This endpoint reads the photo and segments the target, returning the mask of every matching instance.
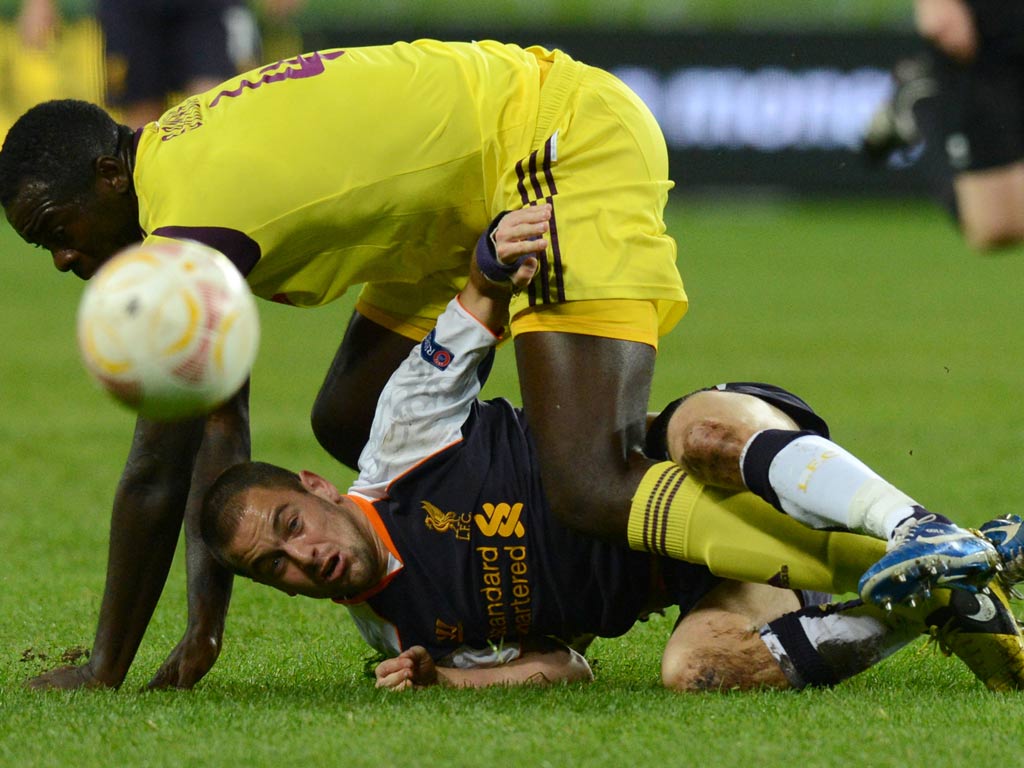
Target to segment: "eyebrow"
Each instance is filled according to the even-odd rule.
[[[251,562],[250,569],[253,574],[260,574],[265,572],[266,563],[279,553],[279,549],[275,548],[274,550],[260,555]],[[283,502],[274,508],[271,514],[271,528],[276,535],[283,536],[282,527],[282,523],[283,513],[287,506],[287,502]]]
[[[284,536],[283,521],[284,512],[288,506],[287,502],[282,502],[276,507],[274,509],[272,513],[272,528],[274,532],[280,536]]]
[[[60,206],[56,204],[51,200],[45,200],[38,205],[32,207],[24,227],[19,233],[23,238],[27,240],[38,235],[40,229],[52,224],[51,220]]]

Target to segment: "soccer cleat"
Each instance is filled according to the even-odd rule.
[[[960,658],[989,689],[995,691],[1018,690],[1024,688],[1024,641],[1019,624],[1010,609],[1008,596],[997,580],[975,593],[958,590],[941,591],[934,596],[941,602],[943,595],[949,595],[946,604],[932,611],[926,619],[931,636],[945,655],[953,654]]]
[[[929,60],[922,56],[901,60],[893,69],[894,90],[891,97],[875,111],[866,130],[861,147],[864,155],[871,163],[880,164],[890,161],[895,153],[921,143],[922,139],[913,110],[919,100],[933,96],[939,90],[936,81],[932,74]]]
[[[978,532],[994,545],[1003,565],[1003,569],[1000,574],[1000,581],[1013,592],[1012,586],[1024,580],[1024,520],[1018,515],[1008,514],[1003,517],[992,520],[982,525]]]
[[[910,518],[897,529],[889,545],[888,552],[861,577],[858,587],[861,598],[866,602],[889,609],[895,605],[928,597],[935,587],[950,587],[974,592],[989,582],[1002,565],[995,545],[983,537],[950,523],[937,521],[932,514],[921,518]]]

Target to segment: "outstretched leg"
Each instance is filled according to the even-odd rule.
[[[668,688],[682,692],[768,688],[779,689],[832,686],[874,665],[919,636],[924,624],[902,621],[890,624],[883,616],[859,603],[808,605],[803,607],[795,591],[766,586],[726,581],[707,594],[694,609],[681,618],[667,644],[662,661],[662,683]]]
[[[986,584],[1000,564],[997,552],[989,542],[924,508],[830,439],[827,426],[804,402],[789,393],[767,385],[743,383],[702,391],[672,403],[652,424],[648,437],[648,451],[669,458],[709,484],[730,488],[747,488],[780,511],[812,528],[850,530],[888,541],[891,551],[865,572],[858,589],[862,596],[879,605],[922,599],[935,587],[954,586],[974,590]]]

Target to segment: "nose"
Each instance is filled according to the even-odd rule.
[[[309,574],[314,574],[318,571],[319,565],[319,560],[317,551],[315,547],[303,546],[301,544],[289,543],[284,548],[285,553],[290,557],[295,564],[305,572]]]
[[[75,264],[81,257],[81,253],[73,249],[60,249],[52,252],[53,261],[55,268],[62,272],[67,272],[71,270]]]

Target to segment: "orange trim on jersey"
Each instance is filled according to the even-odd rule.
[[[495,339],[500,341],[503,337],[503,333],[496,332],[490,327],[484,323],[469,309],[465,305],[462,300],[462,294],[460,293],[455,297],[460,307]]]
[[[343,496],[353,502],[365,515],[376,533],[381,539],[390,553],[403,565],[389,573],[379,582],[362,593],[354,597],[346,599],[333,598],[333,602],[341,604],[351,604],[364,602],[384,589],[389,583],[404,567],[404,561],[394,544],[375,507],[368,500],[358,496],[347,494]]]
[[[418,461],[403,472],[393,478],[388,483],[387,488],[388,494],[393,485],[408,474],[431,459],[463,441],[462,437],[459,438],[445,445]]]

